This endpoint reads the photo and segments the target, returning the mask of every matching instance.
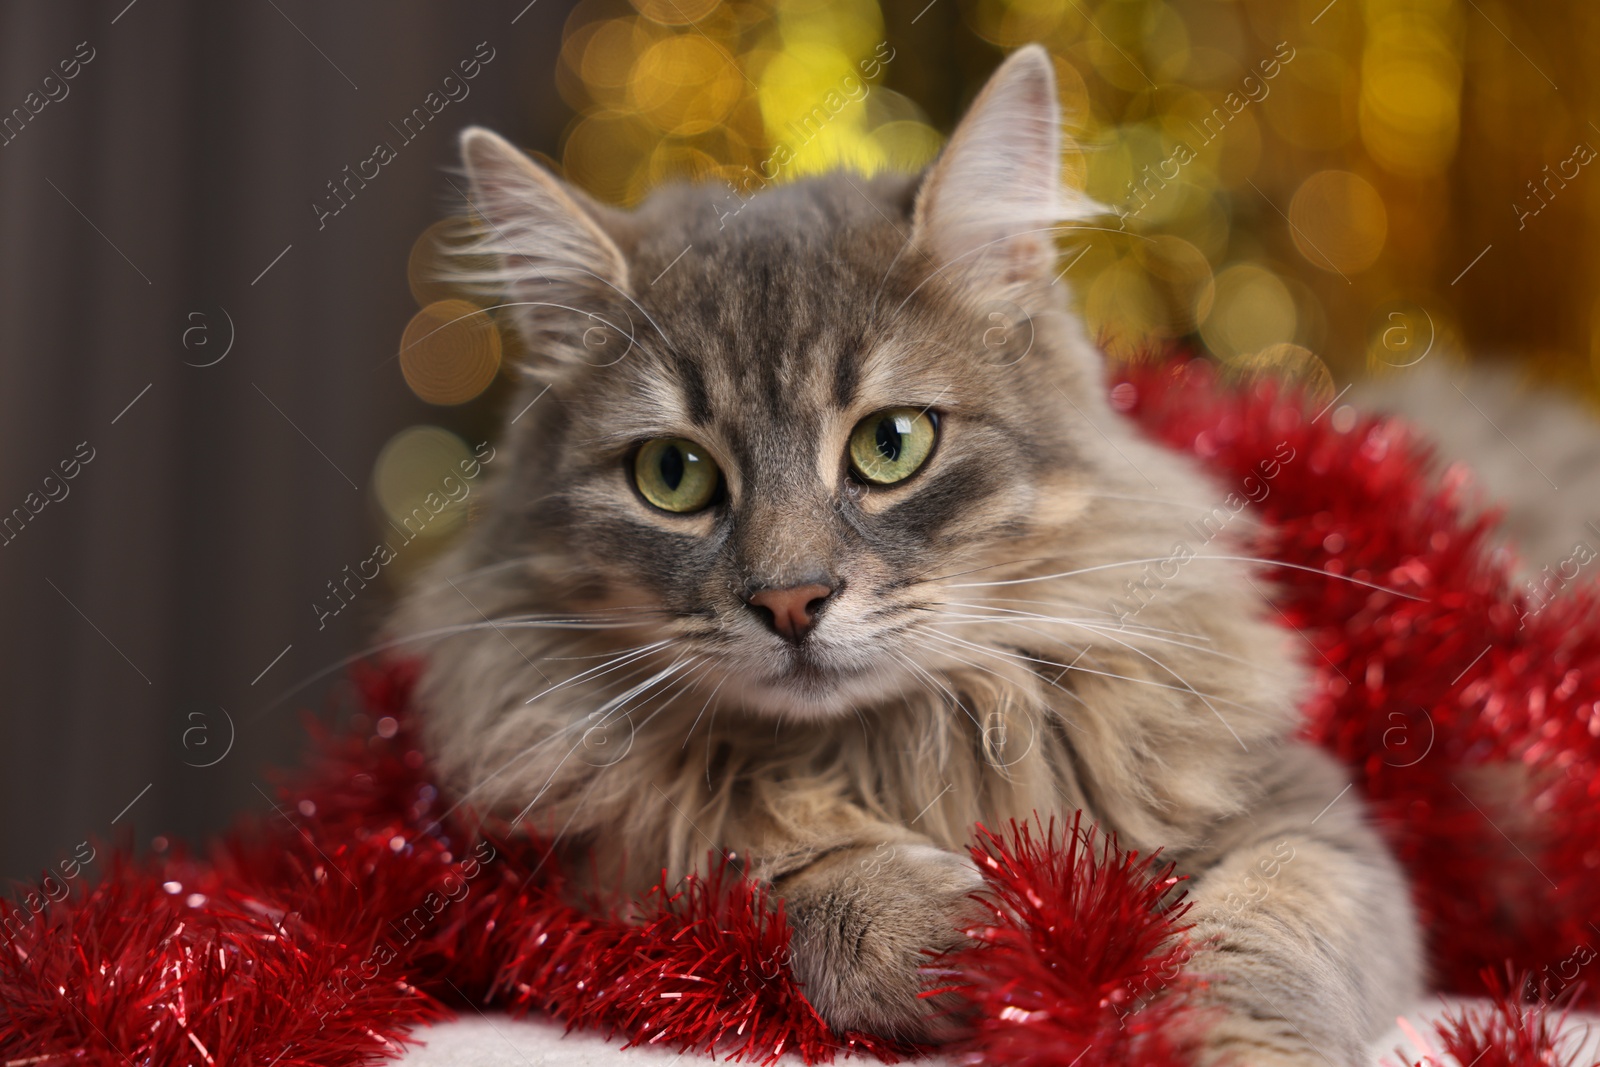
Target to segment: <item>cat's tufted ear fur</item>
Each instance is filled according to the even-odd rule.
[[[1096,214],[1096,206],[1077,191],[1063,187],[1061,117],[1053,68],[1046,50],[1038,45],[1028,45],[1007,58],[984,87],[924,180],[915,205],[912,242],[930,257],[940,273],[987,288],[1003,288],[1037,281],[1050,273],[1056,258],[1053,228],[1062,221]]]
[[[593,356],[596,335],[631,332],[627,311],[628,265],[624,255],[598,220],[605,209],[555,177],[502,137],[482,127],[468,127],[460,136],[461,155],[469,184],[469,204],[475,232],[469,242],[451,245],[445,280],[481,296],[487,304],[502,305],[523,336],[536,374],[546,374],[571,361],[606,362]]]

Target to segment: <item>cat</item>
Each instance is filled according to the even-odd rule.
[[[1132,849],[1163,847],[1189,881],[1198,972],[1215,1013],[1200,1059],[1262,1065],[1356,1064],[1379,1027],[1419,992],[1420,943],[1406,885],[1338,765],[1294,739],[1308,647],[1273,617],[1240,544],[1251,518],[1218,507],[1230,492],[1191,461],[1145,441],[1109,406],[1104,369],[1057,277],[1055,235],[1098,209],[1061,182],[1061,123],[1051,60],[1035,45],[1007,58],[925,174],[863,177],[842,171],[764,188],[728,219],[716,183],[662,187],[631,212],[596,203],[484,128],[461,138],[475,236],[454,248],[448,280],[515,325],[525,371],[479,520],[400,600],[388,632],[426,650],[418,694],[430,756],[459,802],[497,813],[584,856],[601,885],[637,888],[727,859],[783,899],[793,928],[791,969],[809,1000],[831,1026],[934,1041],[959,1031],[960,1016],[922,998],[924,951],[953,947],[979,911],[980,879],[964,848],[973,825],[1082,811]]]

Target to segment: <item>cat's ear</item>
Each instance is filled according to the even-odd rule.
[[[626,311],[617,311],[628,290],[628,262],[599,220],[604,209],[561,181],[502,137],[482,127],[469,127],[460,134],[461,154],[469,185],[468,197],[475,231],[471,241],[453,246],[448,280],[504,308],[526,340],[536,373],[543,365],[577,359],[594,362],[583,349],[593,349],[596,332],[610,326],[627,333]]]
[[[984,288],[1004,288],[1036,281],[1050,274],[1056,258],[1053,227],[1062,221],[1094,215],[1096,206],[1061,182],[1062,156],[1061,116],[1054,73],[1048,53],[1039,45],[1028,45],[1010,56],[990,78],[921,184],[914,210],[912,242],[930,258],[938,271]]]

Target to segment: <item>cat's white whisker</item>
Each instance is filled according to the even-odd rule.
[[[626,654],[660,644],[660,640],[623,648],[612,648],[599,652],[574,655],[545,655],[540,657],[540,662],[555,663],[563,663],[602,659],[608,659],[614,656]],[[688,637],[684,635],[674,635],[674,637],[666,640],[688,641]]]
[[[994,669],[971,661],[947,649],[941,651],[940,655],[971,668],[988,674],[1010,685],[1015,685],[1017,680],[1007,676]],[[1083,700],[1069,689],[1060,685],[1058,681],[1040,678],[1037,674],[1032,676],[1080,704],[1084,704]],[[988,654],[1002,663],[1007,662],[1006,657],[999,650],[975,644],[971,646],[972,651]],[[1078,723],[1067,717],[1057,709],[1052,708],[1051,712],[1075,728],[1081,729]]]
[[[553,685],[526,699],[524,704],[530,704],[544,696],[590,677],[597,677],[608,673],[636,660],[648,657],[651,653],[674,644],[674,640],[668,639],[645,645],[617,655],[607,661]]]
[[[1198,501],[1173,498],[1162,498],[1131,494],[1114,493],[1095,489],[1077,489],[1075,495],[1093,498],[1155,504],[1166,507],[1180,508],[1198,511],[1211,511],[1217,506]]]
[[[1102,637],[1146,659],[1172,676],[1206,705],[1246,752],[1248,747],[1233,727],[1221,714],[1205,695],[1196,690],[1188,680],[1167,664],[1158,658],[1126,641],[1119,639],[1104,628],[1092,628],[1099,631]],[[1200,650],[1217,655],[1224,655],[1216,650]],[[1247,662],[1231,656],[1229,658],[1242,663]],[[1034,633],[1039,633],[1027,627],[1022,627]]]
[[[548,859],[556,853],[557,848],[580,814],[602,780],[603,774],[595,774],[591,779],[577,802],[569,813],[560,830],[550,838],[543,850],[543,854],[538,862],[523,879],[523,886],[536,877]],[[510,827],[516,826],[514,821]]]
[[[688,744],[706,711],[712,704],[723,685],[727,679],[727,675],[721,676],[685,733],[681,749],[686,749]],[[711,669],[708,665],[707,672]]]
[[[914,576],[905,584],[914,585],[945,581],[951,578],[1005,567],[1018,566],[1029,563],[1039,563],[1048,562],[1052,557],[1039,557],[1041,558],[1012,560],[989,564],[963,571],[931,577]]]
[[[313,684],[364,660],[399,647],[440,638],[493,628],[496,620],[490,619],[450,625],[398,636],[376,643],[345,657],[303,679],[277,696],[258,712],[258,716],[272,710]],[[550,620],[571,619],[574,613],[568,612],[553,615],[542,623],[518,623],[522,626],[560,629],[625,628],[628,624],[605,627],[592,627],[581,621],[559,622]]]
[[[955,707],[959,708],[972,722],[980,731],[984,728],[971,710],[933,673],[926,670],[908,657],[901,655],[901,659],[916,672],[921,674],[925,677],[950,698]]]
[[[558,739],[585,724],[580,719],[560,727],[547,736],[508,757],[497,767],[475,777],[474,784],[463,792],[450,807],[436,817],[429,825],[425,832],[431,832],[453,813],[458,810],[508,770],[530,758],[546,745]]]
[[[1086,611],[1105,618],[1118,619],[1120,626],[1126,626],[1129,630],[1185,638],[1196,641],[1209,643],[1212,639],[1207,635],[1154,626],[1144,623],[1131,623],[1111,611],[1093,608],[1076,601],[1062,600],[1047,600],[1011,597],[969,597],[969,600],[979,605],[996,604],[1032,604],[1044,607],[1066,607]]]
[[[708,670],[709,656],[692,659],[683,669],[683,675],[677,687],[651,696],[656,705],[636,726],[630,721],[631,730],[634,734],[647,728],[659,715],[673,707],[679,697],[697,686]],[[631,752],[631,741],[630,752],[598,768],[596,778],[610,771],[624,761]],[[701,667],[707,668],[697,671]]]
[[[919,630],[922,635],[934,640],[945,640],[976,650],[985,650],[1023,661],[1061,669],[1065,671],[1074,671],[1202,697],[1252,713],[1259,713],[1259,709],[1230,700],[1213,693],[1203,693],[1184,686],[1172,685],[1153,679],[1127,675],[1084,667],[1079,663],[1065,664],[1028,655],[1020,652],[980,645],[949,634],[931,630]]]
[[[501,628],[516,629],[622,629],[639,628],[638,618],[630,618],[625,621],[614,621],[602,619],[586,618],[569,613],[544,617],[533,615],[522,615],[493,618],[474,624],[480,628],[489,629]],[[649,611],[634,614],[650,615]]]
[[[509,558],[458,573],[439,577],[430,581],[423,579],[419,580],[417,589],[437,589],[453,582],[458,584],[469,582],[481,577],[507,569],[528,565],[528,560],[521,558]]]
[[[616,714],[620,713],[626,704],[677,673],[685,654],[681,654],[671,663],[624,693],[607,701],[588,713],[588,720],[600,719],[593,726],[603,726]],[[698,660],[690,660],[691,664]]]
[[[1186,562],[1204,561],[1249,563],[1271,568],[1286,568],[1346,582],[1414,601],[1425,599],[1393,588],[1304,565],[1259,557],[1244,556],[1195,554],[1187,558]],[[1008,586],[1067,578],[1111,569],[1148,564],[1170,563],[1173,557],[1165,556],[1126,560],[1051,574],[982,583],[955,583],[948,588],[972,588]]]
[[[541,800],[551,787],[563,766],[583,744],[585,738],[590,731],[607,725],[628,701],[676,673],[681,658],[628,692],[608,702],[589,714],[588,719],[576,720],[573,725],[586,727],[578,742],[570,749],[553,768],[534,796],[512,821],[513,825],[520,821]],[[597,716],[601,717],[598,722],[591,721]]]
[[[682,696],[695,690],[710,671],[709,657],[697,656],[685,666],[675,687],[653,696],[658,706],[639,724],[638,729],[642,728],[664,711],[673,706]]]
[[[918,634],[934,641],[978,651],[986,652],[1022,662],[1038,664],[1042,666],[1058,668],[1063,672],[1078,669],[1074,664],[1065,664],[1029,655],[1016,650],[994,647],[964,639],[930,627],[918,629]],[[1077,651],[1082,655],[1084,651],[1065,646],[1070,651]]]
[[[587,717],[572,721],[508,757],[497,767],[482,773],[482,777],[469,789],[444,813],[435,820],[436,825],[476,795],[481,789],[500,777],[509,770],[537,754],[546,746],[560,739],[563,735],[580,728],[587,730],[601,724],[593,724]],[[648,665],[602,684],[600,693],[625,683],[648,670]]]
[[[1141,633],[1087,619],[1074,619],[1008,609],[980,609],[976,614],[941,612],[942,617],[964,622],[1022,626],[1021,620],[1067,625],[1107,635],[1122,633],[1129,636],[1191,650],[1206,655],[1224,659],[1250,667],[1256,666],[1249,660],[1217,649],[1147,633]],[[950,607],[978,607],[951,601]],[[1003,615],[985,614],[985,610],[1007,612]],[[1039,634],[1037,630],[1023,626],[1028,632]]]

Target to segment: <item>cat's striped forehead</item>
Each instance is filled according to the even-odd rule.
[[[644,209],[639,239],[628,247],[631,276],[644,280],[637,303],[650,322],[635,333],[642,341],[627,374],[644,418],[669,418],[699,428],[717,427],[739,450],[754,451],[780,426],[785,436],[814,435],[833,416],[870,404],[928,402],[951,372],[941,369],[935,350],[957,347],[929,336],[923,303],[906,299],[925,271],[903,261],[912,187],[904,177],[870,182],[857,178],[839,178],[771,190],[729,219],[710,196],[670,192]]]
[[[703,194],[663,197],[661,204],[650,204],[640,220],[649,235],[629,251],[634,278],[651,278],[639,301],[671,318],[670,343],[695,346],[705,390],[722,388],[780,405],[788,394],[813,391],[838,403],[847,402],[856,384],[863,336],[903,299],[897,268],[909,216],[909,183],[902,179],[870,183],[843,177],[770,190],[730,217],[722,215],[715,201]]]

